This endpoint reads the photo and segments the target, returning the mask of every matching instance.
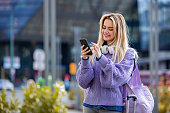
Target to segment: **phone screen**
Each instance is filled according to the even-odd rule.
[[[83,49],[87,48],[88,46],[88,50],[86,51],[90,50],[91,51],[86,54],[88,55],[92,55],[93,54],[88,43],[86,39],[80,39],[81,46],[82,45],[84,45]]]

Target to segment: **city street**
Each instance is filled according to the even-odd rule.
[[[93,107],[98,106],[103,108],[108,107],[108,111],[113,109],[121,108],[123,100],[124,94],[127,93],[127,98],[131,92],[122,88],[125,84],[133,90],[136,99],[136,110],[140,113],[170,113],[170,45],[170,0],[80,0],[0,0],[0,113],[58,113],[83,113],[83,103],[89,104]],[[15,88],[15,95],[11,92]],[[2,89],[8,90],[2,93]],[[147,107],[140,107],[141,104]],[[31,85],[35,83],[39,85]],[[143,111],[144,109],[150,111]],[[138,96],[137,92],[140,92]]]

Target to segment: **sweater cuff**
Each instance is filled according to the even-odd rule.
[[[88,57],[85,59],[82,57],[82,60],[87,60],[90,58]]]
[[[103,55],[101,53],[101,55],[98,59],[96,56],[96,60],[99,61]]]
[[[105,68],[107,64],[108,60],[105,56],[106,55],[102,55],[102,56],[99,61],[98,61],[102,68]]]
[[[82,57],[81,64],[82,62],[82,67],[84,68],[88,68],[91,67],[90,61],[89,57],[88,59],[83,59]]]

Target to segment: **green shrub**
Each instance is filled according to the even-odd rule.
[[[0,107],[1,113],[8,113],[8,111],[11,113],[18,113],[16,112],[23,113],[67,113],[67,109],[63,103],[62,105],[61,99],[65,96],[66,92],[64,88],[64,86],[62,82],[58,82],[57,85],[53,86],[53,90],[51,90],[51,88],[47,86],[41,88],[39,84],[31,84],[26,88],[22,87],[22,88],[24,92],[24,99],[22,104],[20,105],[17,99],[14,98],[15,96],[15,92],[13,93],[13,100],[11,97],[10,103],[6,102],[6,95],[3,91],[1,94],[0,99]]]
[[[170,86],[166,85],[162,86],[159,86],[159,105],[158,103],[159,109],[159,113],[169,113],[170,111],[170,106],[169,102],[170,98]]]
[[[19,108],[20,102],[19,103],[18,99],[15,98],[15,94],[16,90],[13,90],[12,92],[12,96],[10,98],[9,102],[6,101],[6,97],[5,90],[2,90],[0,98],[0,109],[1,113],[15,113],[19,112]]]

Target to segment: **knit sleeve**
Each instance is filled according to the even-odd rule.
[[[88,58],[88,60],[84,60],[82,59],[79,64],[78,69],[76,74],[76,78],[78,83],[81,87],[85,89],[89,87],[91,82],[94,77],[94,74],[93,69],[89,60]]]
[[[100,79],[101,85],[101,86],[107,88],[113,88],[118,87],[124,84],[125,83],[126,83],[130,80],[132,71],[133,71],[135,55],[134,50],[128,49],[130,50],[127,50],[126,54],[122,62],[120,63],[115,63],[110,59],[109,59],[105,56],[103,55],[101,59],[100,58],[99,63],[101,67]]]

